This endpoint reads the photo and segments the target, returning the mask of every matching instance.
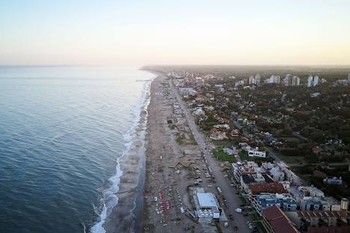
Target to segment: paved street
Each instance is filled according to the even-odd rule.
[[[234,188],[230,186],[230,182],[228,178],[224,177],[224,173],[221,171],[221,167],[216,159],[212,157],[211,152],[212,147],[205,139],[204,135],[200,133],[193,117],[186,106],[172,82],[170,82],[170,87],[174,94],[178,102],[184,113],[189,126],[197,142],[200,149],[205,152],[208,162],[212,169],[212,172],[215,177],[216,181],[216,185],[220,187],[223,193],[226,197],[229,209],[225,211],[227,216],[231,213],[234,217],[234,223],[238,228],[238,232],[251,232],[246,223],[248,220],[248,218],[234,211],[236,208],[240,207],[241,202]]]

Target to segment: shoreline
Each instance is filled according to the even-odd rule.
[[[144,178],[145,180],[143,188],[143,202],[141,220],[141,225],[142,227],[141,232],[144,232],[145,226],[145,224],[149,215],[149,210],[147,206],[147,195],[149,191],[147,188],[150,184],[150,180],[149,171],[150,167],[149,164],[151,159],[153,158],[152,149],[151,149],[153,145],[152,139],[155,135],[153,134],[152,125],[156,123],[154,116],[154,111],[156,108],[157,102],[155,98],[155,94],[157,90],[158,83],[161,82],[162,78],[164,79],[164,77],[160,73],[150,70],[144,70],[146,71],[154,74],[158,76],[152,81],[150,89],[150,102],[148,106],[148,113],[149,111],[147,125],[146,148],[146,157],[145,172],[145,176]]]
[[[109,199],[105,197],[104,202],[106,210],[102,210],[100,217],[101,219],[92,226],[100,225],[92,231],[93,227],[92,227],[89,232],[98,233],[136,232],[141,232],[142,221],[143,189],[145,181],[145,173],[147,136],[148,109],[150,102],[150,94],[151,82],[145,82],[143,92],[140,98],[140,104],[135,115],[135,120],[131,127],[125,134],[127,138],[125,145],[125,149],[122,156],[118,160],[117,167],[122,174],[118,177],[116,175],[110,178],[109,182],[115,182],[114,177],[119,178],[118,186],[115,191],[110,191],[117,197],[117,203],[112,207],[108,207]],[[103,211],[107,212],[105,218],[101,218]]]
[[[145,219],[145,213],[146,209],[145,204],[146,200],[146,188],[145,188],[149,182],[148,178],[149,178],[147,171],[147,164],[149,157],[149,153],[150,153],[149,149],[150,131],[150,123],[152,114],[151,116],[150,112],[154,107],[154,89],[154,82],[158,82],[161,77],[161,74],[155,71],[142,69],[143,70],[151,73],[157,75],[151,82],[149,92],[150,90],[150,100],[149,104],[147,108],[148,114],[147,124],[146,135],[146,141],[145,139],[146,145],[145,144],[146,149],[145,158],[144,174],[144,178],[142,190],[142,204],[141,209],[140,224],[141,228],[139,232],[143,232],[143,227]]]

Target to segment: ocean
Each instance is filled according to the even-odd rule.
[[[139,228],[135,222],[141,213],[142,187],[144,172],[145,141],[150,81],[155,75],[137,68],[95,67],[0,67],[0,232],[9,233],[41,233],[45,232],[57,233],[90,232],[94,233],[115,232],[137,232]],[[122,203],[120,198],[124,198]]]

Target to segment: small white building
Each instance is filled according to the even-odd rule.
[[[224,152],[229,155],[238,155],[238,149],[237,151],[236,147],[225,147],[224,149],[223,147],[223,152]]]
[[[248,156],[253,157],[267,158],[266,157],[266,152],[264,151],[260,151],[256,148],[254,149],[250,149],[248,152]]]

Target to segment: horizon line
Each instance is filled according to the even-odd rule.
[[[233,66],[256,67],[311,67],[309,66],[316,67],[350,67],[350,64],[197,64],[193,63],[195,64],[161,64],[133,65],[128,65],[106,64],[27,64],[29,65],[21,64],[0,64],[1,69],[2,68],[7,67],[43,67],[137,67],[142,68],[155,66],[160,67],[173,66],[177,67],[184,66],[201,66],[205,67],[218,66],[224,67]]]

